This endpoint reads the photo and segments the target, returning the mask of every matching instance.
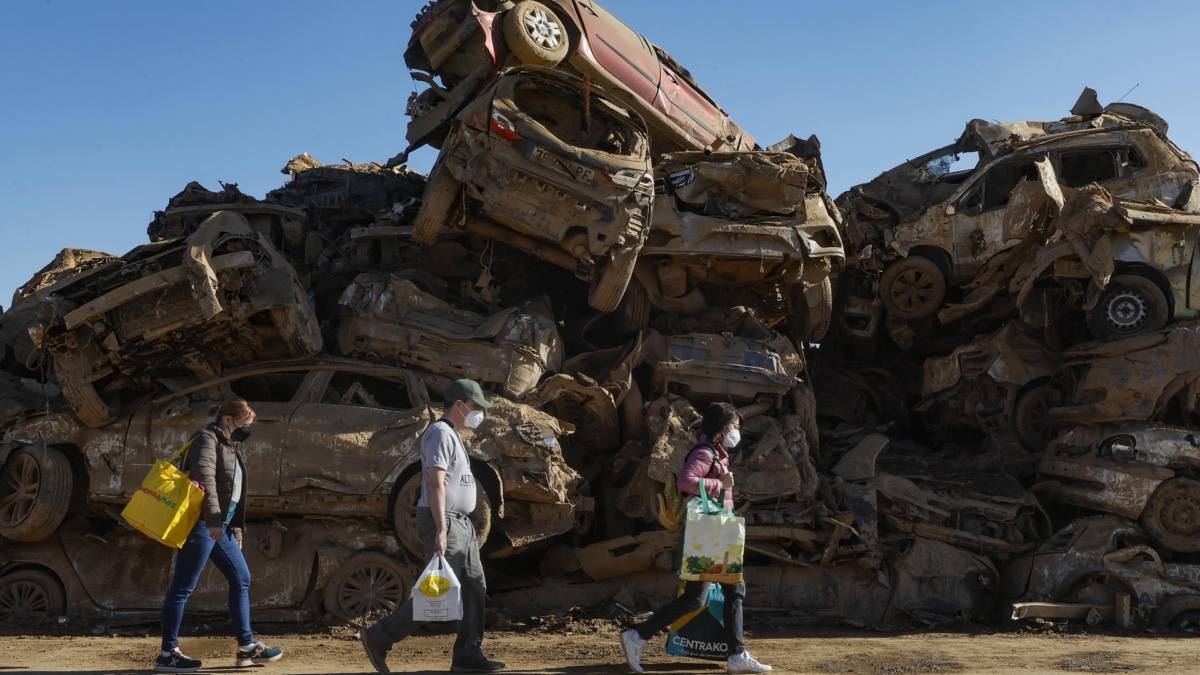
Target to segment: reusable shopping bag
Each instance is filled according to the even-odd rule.
[[[461,586],[459,581],[444,556],[437,555],[429,563],[419,577],[413,592],[413,620],[418,621],[453,621],[461,619],[463,615]]]
[[[157,541],[173,548],[181,548],[199,519],[205,490],[180,470],[185,454],[195,440],[194,436],[166,460],[157,460],[121,514],[130,526]]]
[[[723,623],[724,596],[720,585],[715,583],[710,585],[708,596],[704,605],[700,610],[685,615],[671,625],[666,650],[668,654],[693,658],[723,661],[727,660],[728,638]],[[680,590],[681,595],[684,587],[681,583]]]
[[[680,563],[680,578],[687,581],[699,581],[737,584],[742,580],[745,534],[744,518],[724,507],[724,490],[716,503],[708,498],[707,491],[701,486],[700,494],[688,503],[679,553]]]

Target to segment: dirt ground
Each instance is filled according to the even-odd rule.
[[[1145,634],[1107,635],[1103,634],[966,631],[887,634],[863,631],[759,628],[747,636],[750,652],[782,673],[881,675],[912,675],[954,673],[1021,673],[1040,674],[1136,672],[1154,673],[1200,673],[1200,652],[1193,637],[1168,637]],[[159,644],[156,636],[143,635],[0,635],[0,673],[33,674],[47,672],[135,673],[150,671]],[[595,622],[543,632],[490,632],[484,647],[490,657],[504,661],[511,673],[627,673],[614,622]],[[262,641],[284,648],[284,659],[275,664],[242,669],[233,667],[233,642],[231,638],[183,635],[180,644],[188,655],[205,660],[204,672],[289,673],[373,673],[352,629],[337,628],[309,634],[261,632]],[[394,672],[447,673],[452,635],[419,634],[396,646],[388,660]],[[647,673],[724,673],[723,664],[667,656],[664,636],[652,642],[643,663]]]

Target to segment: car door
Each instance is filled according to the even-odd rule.
[[[996,254],[1017,244],[1027,235],[1029,223],[1010,218],[1007,208],[1013,191],[1022,180],[1042,181],[1036,162],[1045,155],[1027,155],[998,161],[987,168],[963,190],[960,198],[955,201],[950,221],[951,235],[950,250],[956,278],[960,281],[973,277],[987,260]]]
[[[419,457],[418,438],[430,421],[425,405],[414,406],[403,382],[350,370],[327,372],[322,384],[311,389],[309,399],[300,403],[289,426],[286,440],[288,450],[283,458],[281,488],[284,493],[310,487],[346,495],[370,495],[395,478],[400,469]]]
[[[688,133],[699,145],[708,146],[716,139],[724,139],[731,130],[731,121],[703,91],[690,73],[659,47],[652,46],[661,66],[661,76],[654,106],[666,111],[669,118]],[[741,149],[730,146],[729,150]]]
[[[593,0],[577,0],[574,4],[594,60],[597,65],[636,94],[650,105],[658,106],[659,86],[661,75],[661,66],[650,43]],[[664,113],[669,112],[665,106],[658,108]]]

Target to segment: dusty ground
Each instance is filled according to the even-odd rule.
[[[775,672],[872,675],[912,675],[954,673],[1200,673],[1200,645],[1190,637],[1168,637],[1137,633],[1122,635],[971,631],[890,634],[856,631],[759,628],[749,636],[750,651],[775,667]],[[0,673],[81,672],[104,673],[138,673],[150,670],[159,641],[153,636],[16,635],[0,635]],[[491,657],[506,661],[510,673],[628,673],[620,651],[615,622],[588,622],[547,632],[491,632],[484,646]],[[285,649],[284,659],[275,664],[245,669],[233,668],[233,641],[229,638],[184,635],[180,641],[186,653],[207,663],[203,671],[259,673],[373,673],[352,631],[341,627],[310,634],[283,633],[261,635],[262,640]],[[424,635],[413,636],[393,650],[389,660],[395,672],[447,673],[451,635]],[[724,673],[723,664],[670,657],[663,652],[665,637],[654,641],[643,662],[647,673]]]

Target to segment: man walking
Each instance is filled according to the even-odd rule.
[[[446,389],[443,417],[428,428],[421,439],[422,489],[417,510],[416,524],[423,543],[426,561],[443,554],[462,585],[463,618],[459,621],[458,634],[453,648],[451,672],[496,672],[505,668],[503,663],[486,659],[482,651],[486,586],[475,530],[470,517],[476,506],[476,487],[465,445],[459,433],[462,428],[474,429],[484,420],[484,410],[491,407],[477,382],[460,378]],[[360,640],[372,664],[379,673],[391,673],[385,659],[393,644],[410,635],[422,623],[414,621],[411,597],[388,617],[360,631]]]

